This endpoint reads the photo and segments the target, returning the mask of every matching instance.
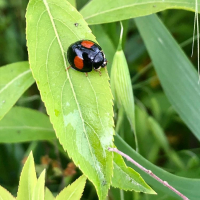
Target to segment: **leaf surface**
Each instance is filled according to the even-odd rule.
[[[69,156],[73,159],[75,163],[92,182],[96,187],[99,199],[105,199],[109,188],[111,179],[113,166],[112,161],[113,154],[106,149],[112,145],[113,135],[113,123],[112,96],[109,85],[107,71],[101,68],[102,76],[92,70],[86,78],[84,73],[79,72],[72,69],[66,70],[69,65],[67,61],[66,54],[69,45],[81,39],[89,39],[94,41],[95,39],[83,18],[66,0],[31,0],[28,6],[26,18],[27,22],[27,42],[31,69],[41,94],[42,99],[44,102],[57,136],[64,149],[68,151]],[[76,22],[79,26],[74,26]]]
[[[70,185],[63,189],[56,198],[56,200],[80,200],[85,186],[86,181],[86,177],[83,175],[74,182]]]
[[[4,116],[11,108],[16,102],[19,98],[34,82],[28,62],[19,62],[11,64],[1,67],[0,68],[0,121]]]
[[[44,198],[44,193],[45,177],[45,172],[46,172],[44,169],[43,171],[38,179],[33,192],[32,200],[43,200]]]
[[[21,173],[19,185],[17,195],[17,200],[32,200],[33,194],[34,189],[37,182],[36,174],[35,170],[34,161],[32,153],[32,151],[29,155],[29,156],[25,163]]]
[[[139,174],[131,168],[126,166],[122,157],[121,156],[121,155],[114,153],[114,171],[112,181],[112,186],[115,187],[125,190],[133,190],[137,192],[142,192],[152,194],[156,194],[145,182]]]
[[[51,140],[56,138],[53,128],[49,120],[48,116],[38,111],[33,110],[28,108],[18,107],[13,107],[9,112],[0,122],[0,143],[14,143],[31,141],[38,140]]]
[[[166,181],[176,189],[186,196],[187,197],[192,200],[199,200],[200,179],[196,179],[186,178],[174,175],[162,169],[151,163],[147,160],[144,158],[134,150],[125,142],[117,135],[115,138],[115,143],[118,149],[124,153],[128,155],[141,165],[147,169],[150,170],[156,175],[160,178]],[[142,176],[147,183],[151,185],[153,189],[157,192],[157,197],[159,198],[154,197],[157,199],[175,199],[180,200],[180,197],[162,184],[154,179],[150,176],[129,162],[128,161],[128,166],[132,167],[135,170]]]
[[[50,190],[46,187],[45,192],[45,200],[55,200],[54,196],[53,195]]]
[[[0,199],[3,200],[15,200],[15,198],[9,193],[11,192],[9,192],[4,188],[1,186],[0,187]]]
[[[197,72],[194,68],[189,60],[163,24],[156,15],[152,15],[146,17],[135,19],[136,23],[142,36],[154,65],[160,81],[167,97],[172,105],[179,115],[194,134],[200,141],[200,114],[200,88],[198,84],[198,76]]]
[[[111,0],[93,0],[88,3],[81,11],[81,13],[86,21],[91,25],[92,24],[110,23],[111,22],[121,21],[127,19],[148,15],[167,9],[183,9],[193,11],[195,11],[195,0],[140,0],[119,0],[115,1]],[[200,3],[198,3],[198,10],[200,10]]]
[[[137,135],[135,125],[135,114],[134,97],[132,89],[131,81],[127,62],[123,51],[122,50],[118,50],[115,54],[113,60],[112,68],[111,73],[111,79],[112,91],[114,95],[115,93],[115,99],[119,105],[123,107],[135,136],[136,149],[138,150],[138,146]]]

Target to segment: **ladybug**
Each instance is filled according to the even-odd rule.
[[[94,42],[90,40],[80,40],[70,45],[67,51],[67,59],[71,66],[70,66],[66,69],[69,69],[71,67],[76,70],[81,72],[85,72],[87,76],[87,72],[91,72],[94,67],[94,70],[99,72],[101,76],[101,72],[99,71],[101,67],[105,67],[107,64],[107,58],[106,60],[105,55],[102,50],[102,49],[99,45]]]

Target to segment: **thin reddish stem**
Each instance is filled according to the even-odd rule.
[[[163,184],[163,185],[167,187],[182,198],[184,200],[189,200],[189,199],[173,187],[172,186],[167,183],[169,182],[164,181],[157,176],[150,170],[148,170],[141,165],[135,161],[130,157],[124,153],[115,148],[108,148],[108,150],[119,154],[125,158],[139,168],[143,171],[148,174],[159,182]]]

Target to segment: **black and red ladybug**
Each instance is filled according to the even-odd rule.
[[[93,68],[101,74],[101,72],[99,71],[101,67],[105,67],[107,64],[107,58],[106,60],[105,55],[102,50],[102,49],[99,45],[94,42],[90,40],[80,40],[70,45],[67,52],[67,57],[68,61],[73,69],[74,69],[81,72],[91,72]]]

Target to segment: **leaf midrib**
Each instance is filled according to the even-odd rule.
[[[0,130],[6,129],[11,130],[21,129],[20,130],[24,129],[24,130],[28,129],[31,130],[29,129],[34,130],[49,131],[54,132],[54,130],[50,128],[37,127],[25,126],[2,126],[1,128],[0,126]]]
[[[0,90],[0,94],[12,84],[19,79],[29,73],[31,73],[31,70],[29,69],[25,71],[17,76],[9,82]]]
[[[64,54],[64,50],[63,50],[61,42],[57,31],[55,25],[54,21],[49,8],[48,4],[46,0],[43,0],[44,4],[46,8],[52,24],[54,31],[55,34],[61,51],[64,62],[65,69],[67,69],[66,60]],[[77,98],[72,84],[69,74],[70,73],[66,70],[68,81],[69,79],[70,86],[72,90],[74,98],[75,98],[75,101],[77,105],[78,109],[82,122],[83,126],[83,130],[85,131],[86,134],[85,126],[84,125],[84,121],[82,115],[82,113],[80,109],[79,104],[77,100]],[[63,85],[63,88],[66,82],[65,80],[65,82]]]
[[[78,108],[79,113],[82,123],[83,127],[83,131],[87,139],[89,148],[90,150],[90,152],[92,156],[93,162],[97,172],[98,177],[99,175],[96,164],[94,157],[94,154],[92,152],[91,146],[86,133],[86,130],[84,121],[80,107],[76,96],[74,88],[69,75],[69,72],[66,70],[68,81],[69,79],[70,86],[72,90],[73,95]],[[61,42],[56,28],[55,25],[54,21],[49,8],[48,4],[46,0],[43,0],[45,6],[49,15],[54,31],[55,34],[60,47],[60,48],[64,62],[65,69],[67,69],[66,60],[64,54],[64,50],[63,50]],[[66,82],[65,80],[65,82],[63,85],[63,88]],[[102,192],[100,189],[100,193]]]

